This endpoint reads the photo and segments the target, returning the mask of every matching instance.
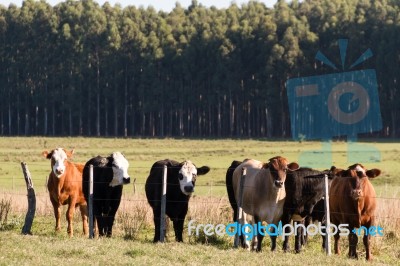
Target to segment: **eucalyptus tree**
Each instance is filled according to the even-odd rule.
[[[10,134],[10,132],[6,133],[7,129],[7,122],[9,131],[10,129],[10,125],[11,120],[10,115],[11,110],[9,100],[10,102],[10,91],[8,88],[8,77],[7,73],[9,69],[8,54],[6,49],[7,41],[6,37],[7,31],[7,10],[4,6],[0,6],[0,93],[2,96],[0,99],[0,134],[3,135]]]
[[[126,82],[122,82],[124,69],[121,63],[121,56],[120,52],[122,41],[120,30],[120,26],[122,14],[122,8],[118,5],[111,7],[109,3],[105,3],[102,8],[106,17],[106,28],[101,41],[101,54],[99,72],[100,75],[97,78],[98,85],[96,99],[96,129],[97,135],[100,135],[100,122],[104,123],[104,135],[109,135],[109,120],[114,122],[112,126],[114,136],[122,135],[127,138],[128,104],[128,92]],[[109,114],[109,110],[112,114],[112,120]],[[115,93],[108,93],[111,89]],[[120,123],[122,127],[120,132],[119,130]],[[112,109],[108,108],[112,105]],[[103,104],[101,107],[101,100]]]
[[[59,19],[58,36],[57,43],[58,51],[57,70],[58,82],[55,82],[56,86],[59,88],[53,96],[53,103],[51,104],[53,119],[55,114],[56,104],[55,100],[62,98],[65,89],[67,92],[68,104],[64,105],[70,118],[70,124],[72,124],[72,120],[76,121],[73,133],[81,135],[91,132],[84,127],[88,124],[87,111],[84,109],[86,105],[88,97],[84,93],[84,75],[82,71],[83,67],[84,42],[83,41],[85,32],[81,25],[83,7],[82,2],[78,1],[67,0],[54,7],[56,13]],[[54,127],[54,119],[53,120],[53,129]]]
[[[143,67],[143,63],[141,51],[145,44],[145,36],[141,30],[143,23],[141,12],[140,10],[133,6],[128,6],[122,10],[121,22],[119,23],[121,40],[120,54],[123,70],[124,68],[124,88],[126,89],[128,97],[127,97],[129,112],[130,110],[130,130],[132,135],[137,135],[139,127],[137,123],[138,117],[137,112],[141,105],[141,103],[138,97],[137,89],[140,84],[140,77]]]

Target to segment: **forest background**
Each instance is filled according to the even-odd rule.
[[[254,0],[240,6],[233,3],[227,9],[207,8],[193,0],[189,8],[183,8],[178,2],[171,12],[158,11],[153,8],[112,6],[107,3],[101,6],[92,0],[66,1],[53,6],[43,1],[26,0],[21,6],[0,6],[0,136],[90,136],[223,138],[227,137],[264,138],[291,138],[289,111],[285,84],[288,79],[347,71],[352,63],[369,48],[374,56],[351,70],[376,69],[383,127],[381,131],[364,135],[368,137],[400,138],[398,76],[400,72],[400,10],[398,0],[311,0],[286,2],[279,0],[272,9]],[[314,59],[319,50],[337,65],[341,65],[337,39],[348,39],[347,58],[343,69],[335,70]]]

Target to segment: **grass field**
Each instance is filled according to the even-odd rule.
[[[361,237],[358,246],[360,260],[347,259],[347,239],[342,239],[342,256],[333,255],[328,258],[322,251],[320,237],[314,236],[301,254],[283,253],[280,240],[278,251],[273,253],[269,251],[269,239],[265,239],[264,251],[260,254],[232,249],[233,238],[227,237],[184,236],[185,243],[175,243],[173,233],[170,232],[167,243],[154,245],[151,241],[153,235],[152,214],[144,196],[144,183],[152,164],[158,160],[168,158],[180,161],[190,158],[197,166],[208,165],[212,170],[206,175],[198,178],[195,195],[190,201],[188,219],[195,219],[200,223],[228,223],[231,219],[231,211],[227,200],[225,184],[225,173],[232,160],[242,160],[246,158],[253,158],[265,161],[274,156],[281,155],[304,166],[313,166],[320,169],[328,168],[332,165],[343,168],[357,161],[370,168],[380,168],[384,173],[372,181],[377,192],[378,202],[378,222],[384,229],[384,236],[373,238],[374,263],[382,265],[398,264],[400,257],[399,233],[400,223],[400,142],[364,142],[355,147],[339,141],[330,143],[281,141],[249,140],[126,139],[102,138],[53,138],[33,137],[31,138],[0,138],[0,200],[11,202],[11,210],[5,226],[0,232],[0,265],[31,264],[37,265],[66,264],[82,265],[93,264],[97,265],[122,264],[147,265],[151,264],[194,265],[214,264],[289,265],[306,263],[310,265],[354,265],[363,264],[365,256]],[[75,238],[69,239],[66,234],[64,214],[61,234],[53,234],[54,222],[51,205],[45,188],[46,178],[50,170],[50,162],[41,155],[42,151],[57,148],[75,149],[74,161],[83,163],[92,157],[98,155],[107,155],[114,151],[122,151],[130,163],[130,177],[136,178],[135,189],[133,185],[126,186],[115,226],[113,238],[89,240],[80,235],[81,231],[80,214],[76,213],[75,224]],[[32,175],[35,190],[37,197],[37,210],[32,230],[33,236],[24,236],[20,234],[27,206],[26,189],[20,164],[22,161],[26,162]]]

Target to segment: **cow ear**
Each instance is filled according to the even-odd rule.
[[[203,175],[207,174],[210,170],[211,169],[207,166],[203,166],[199,168],[197,168],[197,175]]]
[[[45,158],[50,159],[51,159],[52,155],[52,152],[49,153],[48,151],[43,151],[42,154]]]
[[[112,166],[114,162],[114,157],[113,156],[109,156],[108,158],[107,156],[107,166],[112,167]]]
[[[102,167],[106,167],[108,164],[108,158],[99,156],[97,156],[96,159],[99,163],[98,163],[99,165],[97,166]]]
[[[381,174],[381,170],[379,169],[371,169],[366,171],[366,175],[370,178],[374,178],[380,175]]]
[[[288,165],[287,167],[289,171],[294,171],[299,169],[300,167],[298,166],[300,165],[295,162],[293,162],[289,164]]]
[[[65,152],[67,156],[67,158],[71,158],[74,152],[74,149],[73,149],[70,151],[68,151],[64,149]]]
[[[331,166],[330,170],[329,171],[335,176],[339,175],[342,171],[343,173],[343,169],[338,168],[335,166]]]

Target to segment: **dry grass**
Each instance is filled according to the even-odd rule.
[[[321,249],[321,237],[312,237],[309,244],[300,255],[285,254],[279,249],[274,254],[269,251],[269,239],[264,239],[265,251],[261,254],[257,254],[231,249],[233,241],[232,237],[204,236],[187,236],[187,224],[190,219],[205,224],[226,224],[232,221],[232,213],[227,198],[224,183],[224,174],[232,159],[251,157],[263,160],[276,155],[284,155],[295,162],[300,151],[316,149],[317,144],[309,143],[277,142],[221,140],[222,141],[188,140],[129,140],[70,138],[72,139],[18,138],[0,139],[0,161],[8,163],[0,165],[0,202],[10,201],[7,219],[0,218],[11,226],[5,231],[0,231],[0,245],[2,249],[0,256],[0,264],[11,265],[20,263],[37,265],[64,264],[84,265],[91,264],[110,264],[110,252],[114,264],[173,264],[209,265],[214,264],[258,264],[293,265],[294,261],[311,265],[333,264],[338,265],[362,265],[363,260],[356,261],[347,259],[347,238],[342,238],[342,256],[325,257]],[[89,241],[82,236],[80,212],[76,212],[74,220],[74,239],[69,239],[66,233],[65,206],[62,217],[62,231],[59,235],[54,233],[55,222],[52,208],[45,186],[45,179],[49,169],[49,162],[40,156],[41,150],[55,148],[60,143],[69,143],[70,148],[76,148],[77,156],[75,161],[85,161],[88,157],[100,154],[104,155],[113,150],[121,150],[128,156],[132,169],[130,173],[132,178],[137,177],[136,190],[129,186],[124,187],[124,193],[113,231],[113,238]],[[168,235],[166,244],[156,245],[151,244],[154,232],[152,211],[144,195],[144,181],[154,160],[166,158],[179,159],[191,159],[199,165],[209,165],[213,170],[205,176],[200,177],[196,189],[196,194],[191,198],[185,224],[184,237],[185,244],[176,244],[172,229]],[[367,165],[384,169],[384,174],[373,182],[378,194],[377,223],[384,228],[384,236],[372,238],[374,261],[381,265],[397,263],[400,258],[400,188],[398,179],[399,171],[400,143],[376,143],[382,153],[382,162]],[[33,236],[29,238],[20,235],[27,208],[27,194],[19,164],[21,160],[27,162],[34,181],[37,201],[36,214],[32,230]],[[345,145],[338,142],[333,155],[336,165],[345,165]],[[361,239],[358,246],[359,258],[365,258]],[[2,203],[5,210],[7,204]]]

